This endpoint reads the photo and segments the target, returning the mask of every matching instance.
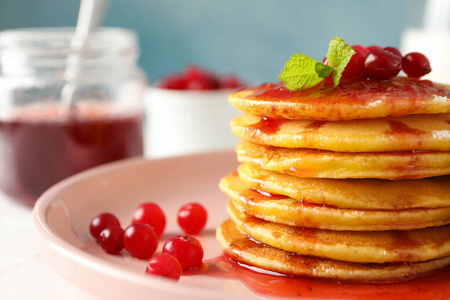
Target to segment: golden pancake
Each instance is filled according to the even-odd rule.
[[[394,210],[366,210],[344,209],[321,205],[313,204],[293,199],[286,196],[266,194],[265,192],[254,189],[235,174],[231,174],[221,180],[219,186],[222,191],[228,195],[235,204],[237,208],[252,216],[269,221],[289,225],[334,230],[374,231],[385,230],[406,230],[445,225],[450,223],[450,207]]]
[[[229,101],[236,109],[252,114],[283,119],[325,120],[332,121],[399,116],[414,114],[433,114],[450,112],[450,90],[448,86],[431,83],[427,80],[397,77],[389,80],[362,80],[358,82],[343,80],[337,88],[326,88],[326,81],[313,88],[295,92],[288,91],[282,83],[274,84],[265,84],[258,87],[240,90],[229,96]]]
[[[385,180],[369,179],[362,180],[354,179],[345,179],[341,180],[327,179],[303,178],[262,169],[250,164],[241,164],[238,168],[239,177],[253,187],[274,194],[282,194],[298,200],[303,200],[310,203],[323,204],[340,208],[363,209],[386,209],[391,210],[400,209],[450,207],[450,176],[444,176],[426,179],[389,181]]]
[[[239,142],[236,147],[237,159],[241,162],[254,164],[264,169],[293,175],[305,178],[373,178],[394,180],[423,178],[450,174],[450,152],[405,152],[359,153],[337,152],[299,148],[284,148],[260,145],[249,142]]]
[[[267,221],[247,215],[239,210],[230,202],[227,207],[228,214],[238,230],[247,234],[256,240],[273,247],[301,254],[352,262],[369,263],[402,262],[424,261],[441,257],[450,256],[450,225],[405,231],[335,231],[301,227],[296,227]]]
[[[228,220],[223,223],[216,231],[216,237],[223,247],[225,252],[235,260],[264,269],[290,275],[302,275],[341,280],[374,281],[378,281],[399,280],[413,277],[433,271],[444,267],[450,265],[450,256],[423,262],[403,263],[366,264],[341,261],[317,257],[301,255],[272,247],[250,239],[246,234],[239,232],[235,225],[232,221]]]
[[[322,121],[296,120],[268,119],[255,115],[246,114],[235,118],[231,121],[231,131],[241,139],[263,145],[291,148],[302,148],[317,149],[341,152],[382,152],[405,151],[450,151],[450,114],[426,115],[413,115],[394,118],[368,119],[332,122]]]
[[[424,274],[450,265],[450,87],[425,80],[398,77],[387,80],[356,79],[343,79],[337,87],[333,87],[329,77],[314,87],[294,92],[287,90],[282,83],[266,84],[253,88],[245,88],[229,96],[229,103],[246,114],[235,118],[230,123],[232,132],[243,141],[236,146],[237,160],[242,162],[237,171],[223,178],[218,187],[231,198],[227,208],[230,218],[217,229],[216,236],[226,252],[235,260],[268,270],[290,275],[302,275],[343,280],[374,281],[396,280]]]

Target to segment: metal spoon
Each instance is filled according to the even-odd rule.
[[[74,35],[71,41],[71,48],[76,51],[68,56],[67,63],[64,75],[66,82],[61,91],[61,99],[63,107],[63,113],[68,114],[73,109],[74,103],[73,99],[74,93],[77,87],[76,79],[78,75],[82,61],[82,57],[78,54],[89,47],[89,36],[100,26],[106,11],[110,0],[81,0],[77,22]]]

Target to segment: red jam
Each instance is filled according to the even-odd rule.
[[[254,198],[258,199],[259,200],[278,200],[287,199],[290,197],[283,195],[270,193],[259,189],[254,188],[250,188],[246,193],[247,198],[254,200]]]
[[[409,136],[413,135],[415,136],[419,136],[423,134],[426,134],[426,132],[421,130],[415,129],[410,127],[404,123],[399,121],[390,120],[389,123],[391,130],[389,133],[394,134],[396,134],[404,136]]]
[[[32,109],[25,111],[21,111],[19,115],[9,120],[0,120],[0,189],[11,197],[31,206],[44,191],[57,182],[71,175],[98,165],[129,157],[143,155],[142,115],[112,116],[101,110],[85,110],[74,118],[61,119],[54,107],[47,109]]]
[[[246,126],[251,130],[255,130],[259,132],[261,132],[265,134],[273,134],[277,133],[280,128],[281,124],[283,124],[284,120],[282,119],[276,119],[265,117],[261,117],[260,121],[257,123]]]
[[[283,297],[288,297],[302,299],[358,299],[373,300],[377,299],[390,300],[397,300],[406,299],[411,300],[434,299],[450,299],[450,267],[425,276],[398,282],[386,283],[361,283],[342,281],[335,281],[302,277],[285,276],[280,274],[270,273],[260,269],[251,267],[234,262],[228,255],[225,254],[220,257],[208,260],[203,267],[193,271],[184,272],[183,275],[202,275],[210,277],[234,280],[239,280],[256,293],[262,296]]]
[[[264,84],[255,89],[255,92],[244,98],[255,100],[278,101],[282,99],[289,102],[304,101],[311,99],[315,101],[340,102],[345,99],[345,102],[352,101],[363,103],[370,102],[375,98],[380,99],[387,97],[392,100],[396,98],[414,98],[418,99],[427,98],[432,98],[436,95],[450,98],[450,90],[426,80],[413,79],[401,77],[397,77],[390,80],[352,79],[342,80],[338,87],[334,88],[330,80],[324,80],[316,86],[309,89],[295,92],[288,90],[283,83],[269,84]]]

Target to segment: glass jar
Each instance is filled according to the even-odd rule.
[[[137,66],[138,49],[136,35],[128,30],[113,28],[103,28],[91,35],[87,42],[81,46],[74,47],[74,28],[41,28],[39,29],[23,29],[0,32],[0,190],[13,199],[32,206],[39,196],[52,185],[71,175],[98,165],[130,157],[143,155],[143,105],[142,100],[145,87],[145,76]]]

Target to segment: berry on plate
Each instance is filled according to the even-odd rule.
[[[203,256],[203,249],[201,244],[196,238],[186,235],[179,235],[171,238],[167,240],[163,246],[163,253],[169,254],[173,256],[178,260],[181,265],[183,270],[188,270],[199,266],[202,264]]]
[[[207,212],[205,208],[201,204],[197,203],[189,203],[180,208],[178,213],[177,220],[179,225],[184,232],[188,234],[196,234],[200,232],[204,227],[207,221]]]
[[[101,232],[106,228],[112,226],[119,226],[120,228],[120,223],[116,216],[110,213],[106,212],[98,215],[91,220],[89,228],[90,234],[97,240],[99,239],[100,235]]]
[[[117,226],[112,226],[105,228],[100,234],[100,236],[98,240],[100,245],[105,252],[111,254],[116,254],[120,252],[124,247],[123,240],[124,235],[124,231],[121,227]]]
[[[149,275],[155,276],[166,277],[166,278],[178,281],[182,273],[182,268],[178,260],[173,256],[164,252],[153,257],[149,262],[146,268],[145,273]]]
[[[136,211],[135,211],[133,216],[132,223],[143,223],[148,225],[152,227],[156,234],[160,237],[164,231],[166,224],[166,218],[164,213],[160,207],[156,203],[148,202],[140,204]]]
[[[154,231],[151,226],[143,223],[134,223],[127,227],[124,233],[124,239],[123,241],[125,249],[134,257],[141,259],[147,259],[151,257],[155,252],[158,246],[159,238]]]

